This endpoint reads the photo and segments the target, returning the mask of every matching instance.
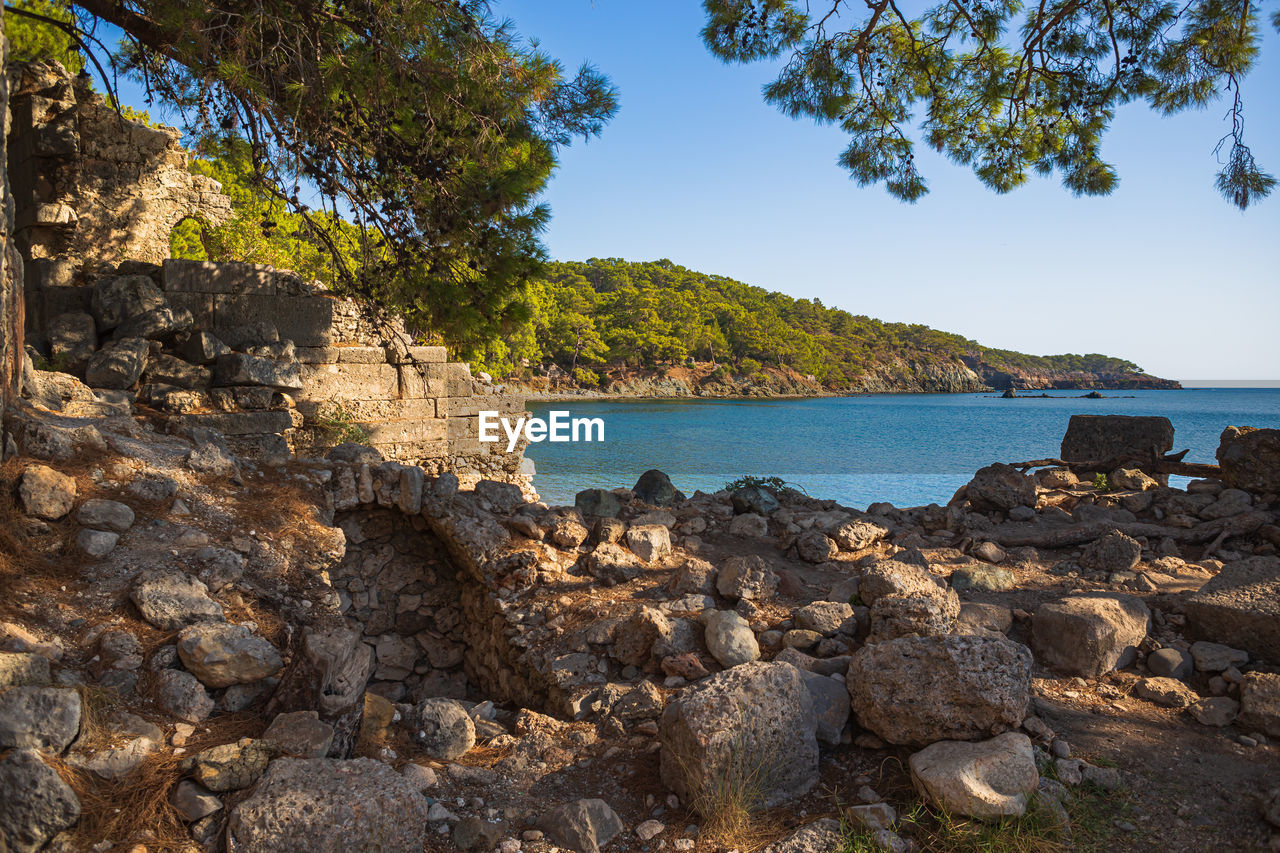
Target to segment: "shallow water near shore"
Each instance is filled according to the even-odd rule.
[[[570,504],[580,489],[631,487],[642,472],[653,467],[667,472],[681,491],[715,491],[741,475],[776,476],[803,487],[809,494],[859,508],[880,500],[902,507],[944,502],[980,468],[995,461],[1014,462],[1057,456],[1071,414],[1161,415],[1170,418],[1175,428],[1175,451],[1190,448],[1186,461],[1212,463],[1224,426],[1280,427],[1280,388],[1204,388],[1175,391],[1103,391],[1104,399],[1079,399],[1079,391],[1048,391],[1052,398],[999,399],[998,395],[891,395],[791,400],[664,400],[531,403],[528,410],[542,418],[551,410],[570,412],[573,417],[604,418],[604,443],[537,443],[525,451],[538,467],[534,485],[548,504]]]

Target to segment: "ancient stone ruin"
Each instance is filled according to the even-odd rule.
[[[442,346],[416,346],[402,324],[285,271],[244,263],[209,263],[168,259],[170,229],[183,219],[195,215],[217,223],[230,215],[229,201],[213,180],[189,174],[176,131],[123,119],[57,65],[30,64],[15,67],[10,152],[16,207],[16,242],[25,259],[26,342],[40,354],[42,363],[84,380],[86,388],[54,383],[38,396],[45,407],[77,413],[138,410],[152,414],[160,429],[191,435],[207,429],[223,435],[233,451],[276,464],[354,438],[379,450],[384,457],[458,475],[469,486],[481,478],[530,484],[531,469],[519,453],[479,441],[477,414],[481,410],[520,412],[524,402],[473,380],[467,364],[449,361]]]

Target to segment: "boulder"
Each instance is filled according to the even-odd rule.
[[[667,507],[685,499],[684,495],[674,487],[668,475],[656,469],[651,469],[642,474],[632,489],[637,499],[647,504],[662,507]]]
[[[980,739],[1019,727],[1027,714],[1031,699],[1031,652],[1023,645],[1003,638],[952,635],[902,638],[863,646],[853,655],[845,680],[858,723],[893,744],[922,746],[942,740]],[[927,701],[922,701],[922,690],[927,690]]]
[[[78,532],[76,539],[77,545],[83,552],[92,557],[99,558],[107,555],[117,546],[120,537],[118,533],[88,529],[83,529]]]
[[[1254,730],[1260,731],[1270,737],[1280,737],[1280,674],[1273,673],[1251,672],[1244,675],[1240,690],[1240,723]]]
[[[824,563],[836,557],[839,552],[838,544],[817,528],[812,528],[798,535],[795,543],[798,554],[802,560],[811,563]]]
[[[284,755],[302,758],[323,758],[328,754],[334,738],[334,727],[318,719],[318,712],[314,711],[287,712],[277,715],[271,724],[262,735],[262,739],[273,742]]]
[[[853,608],[849,603],[829,601],[817,601],[800,608],[793,613],[793,620],[796,626],[801,629],[814,631],[825,636],[832,636],[841,629],[854,614]]]
[[[55,364],[60,363],[69,370],[77,372],[83,369],[97,348],[97,331],[93,317],[89,314],[81,312],[72,312],[59,315],[49,322],[46,333],[50,346],[50,353]]]
[[[284,665],[281,657],[273,645],[244,626],[217,622],[207,622],[188,626],[178,636],[177,649],[184,666],[209,688],[221,688],[236,684],[253,683],[276,673]]]
[[[760,659],[760,649],[754,634],[745,619],[735,611],[714,611],[706,617],[704,639],[709,652],[724,667],[729,668]]]
[[[382,853],[422,853],[429,829],[427,801],[406,779],[386,764],[367,758],[349,760],[280,758],[272,763],[251,795],[232,810],[227,824],[226,839],[228,853],[341,853],[358,850],[376,850]]]
[[[673,574],[667,585],[667,591],[674,595],[695,594],[710,595],[716,591],[717,571],[714,566],[705,560],[690,556]]]
[[[296,363],[289,363],[242,353],[232,353],[218,357],[213,368],[212,379],[214,386],[258,386],[276,388],[286,390],[301,390],[302,384]]]
[[[736,515],[752,514],[768,518],[767,517],[782,507],[772,490],[759,486],[748,486],[734,492],[731,497],[731,504]]]
[[[1017,506],[1035,507],[1036,499],[1036,488],[1034,480],[1011,466],[1001,463],[995,463],[979,470],[967,486],[966,496],[971,506],[978,511],[990,511],[1007,512]]]
[[[45,465],[29,465],[22,474],[19,484],[19,497],[26,513],[45,520],[52,521],[60,519],[67,515],[74,503],[77,491],[76,480]]]
[[[207,388],[211,380],[211,374],[208,368],[196,365],[168,354],[160,354],[151,360],[146,371],[146,382],[190,390]]]
[[[175,631],[193,623],[208,621],[224,621],[222,607],[208,597],[206,585],[182,571],[174,569],[150,569],[143,572],[135,582],[131,591],[131,599],[138,608],[144,620],[162,630]]]
[[[197,679],[188,672],[174,669],[163,669],[156,675],[155,697],[160,708],[173,716],[190,723],[197,723],[207,719],[214,709],[214,702]]]
[[[491,511],[502,514],[513,514],[525,504],[525,498],[519,487],[511,483],[482,479],[476,483],[474,490],[476,495]]]
[[[568,550],[575,550],[586,541],[589,535],[587,528],[575,518],[564,516],[557,516],[551,520],[547,527],[545,535],[557,547]]]
[[[150,353],[150,345],[146,340],[138,338],[125,338],[106,345],[89,359],[85,369],[85,383],[91,387],[96,388],[123,390],[130,388],[136,384],[146,368]]]
[[[1093,593],[1073,596],[1043,604],[1035,611],[1032,635],[1032,646],[1039,661],[1048,667],[1067,674],[1094,677],[1128,666],[1136,659],[1137,647],[1146,636],[1150,621],[1150,613],[1145,603],[1137,597],[1121,594]]]
[[[659,610],[649,607],[641,607],[630,616],[617,624],[609,654],[622,664],[643,667],[648,665],[654,652],[654,646],[661,637],[670,635],[674,630],[671,620]]]
[[[1194,660],[1195,668],[1199,672],[1219,673],[1233,666],[1239,667],[1247,663],[1250,659],[1249,652],[1220,644],[1204,641],[1198,641],[1191,644],[1190,657]]]
[[[1173,448],[1174,429],[1170,419],[1162,417],[1110,415],[1072,415],[1061,446],[1061,459],[1070,462],[1106,462],[1126,455],[1144,460],[1151,457],[1152,453],[1165,454]]]
[[[1160,487],[1160,483],[1139,469],[1133,468],[1122,468],[1112,471],[1108,476],[1109,485],[1114,489],[1125,491],[1151,491]]]
[[[189,362],[201,365],[209,365],[213,363],[221,356],[231,354],[231,349],[216,336],[210,332],[196,330],[177,347],[178,354]]]
[[[1200,639],[1228,645],[1269,661],[1280,662],[1280,558],[1273,556],[1254,556],[1228,563],[1198,591],[1187,599],[1185,609],[1188,633]]]
[[[194,822],[215,813],[223,808],[223,803],[216,795],[202,786],[190,780],[182,780],[174,788],[170,795],[170,802],[186,822]]]
[[[165,305],[165,298],[162,292],[148,276],[138,275],[130,275],[99,280],[95,285],[91,297],[91,310],[96,321],[99,332],[111,331],[123,322],[145,312]]]
[[[150,309],[125,320],[114,330],[113,337],[117,340],[128,338],[138,338],[148,340],[169,341],[180,333],[188,331],[193,324],[193,316],[187,308],[175,309],[166,305]]]
[[[757,555],[733,556],[724,562],[717,575],[716,588],[721,595],[732,600],[742,599],[760,601],[771,597],[775,594],[778,583],[778,576],[763,558]]]
[[[632,580],[640,574],[641,568],[636,556],[615,543],[603,542],[596,546],[584,561],[587,571],[594,577],[611,585]]]
[[[1079,563],[1083,568],[1108,572],[1130,571],[1140,562],[1143,547],[1134,539],[1118,531],[1113,531],[1088,544],[1084,549]]]
[[[769,523],[766,517],[753,513],[734,516],[729,525],[728,532],[733,537],[748,539],[760,539],[769,536]]]
[[[800,673],[813,702],[816,725],[815,735],[820,742],[833,746],[839,745],[851,711],[848,692],[844,682],[832,677],[800,668]]]
[[[555,808],[541,817],[538,825],[552,841],[577,853],[597,853],[624,829],[622,821],[610,806],[602,799],[583,799]]]
[[[0,848],[9,853],[33,853],[43,848],[48,840],[76,823],[80,815],[80,803],[72,790],[55,771],[43,762],[36,751],[29,749],[17,749],[0,759],[0,802]]]
[[[69,746],[79,733],[82,710],[80,695],[75,689],[33,686],[12,687],[0,694],[0,748],[34,749],[59,754]]]
[[[51,679],[49,659],[43,655],[32,652],[0,652],[0,690],[5,690],[11,687],[30,685],[40,686],[49,684]]]
[[[1271,494],[1280,493],[1280,429],[1229,426],[1221,434],[1217,457],[1222,472],[1221,479],[1227,486],[1258,494]]]
[[[873,522],[860,520],[843,522],[826,531],[842,551],[854,552],[867,548],[888,537],[889,531],[882,526]]]
[[[991,820],[1022,815],[1039,783],[1039,776],[1030,739],[1022,733],[1010,731],[986,741],[974,743],[947,741],[935,743],[912,755],[909,760],[912,781],[919,792],[949,814]]]
[[[1010,590],[1016,586],[1016,576],[1009,570],[998,566],[972,565],[955,570],[949,578],[951,587],[956,590],[1003,591]]]
[[[410,713],[406,722],[414,738],[430,756],[439,760],[452,761],[462,756],[474,746],[476,738],[475,725],[463,706],[453,699],[441,698],[429,698],[417,704]]]
[[[847,842],[840,821],[830,818],[825,818],[803,826],[781,839],[764,848],[760,853],[830,853],[844,849]]]
[[[896,559],[885,559],[875,563],[864,570],[859,587],[859,594],[864,602],[870,605],[870,640],[876,642],[911,635],[935,636],[949,633],[954,627],[960,611],[960,600],[955,590],[948,588],[926,568]]]
[[[621,503],[617,496],[609,491],[601,489],[587,489],[577,493],[575,497],[575,507],[586,516],[610,518],[616,518],[621,510]]]
[[[755,781],[745,804],[748,810],[771,807],[806,794],[817,782],[819,758],[813,702],[798,669],[788,664],[751,662],[723,671],[682,690],[663,712],[660,729],[662,781],[686,802],[714,801],[721,796],[735,796],[747,779]]]
[[[1162,707],[1175,708],[1185,708],[1196,702],[1200,697],[1184,683],[1174,678],[1154,676],[1140,679],[1134,684],[1133,695],[1151,702]]]
[[[1228,726],[1237,718],[1240,708],[1240,704],[1237,700],[1225,696],[1202,698],[1192,704],[1187,711],[1202,725],[1219,728]]]
[[[1166,647],[1157,650],[1148,655],[1146,661],[1147,669],[1154,675],[1158,677],[1172,678],[1184,681],[1191,676],[1194,669],[1193,655],[1178,648]]]
[[[127,505],[117,501],[101,499],[91,499],[84,502],[77,512],[77,521],[86,527],[123,533],[133,526],[135,518],[133,510]]]
[[[628,546],[633,553],[646,562],[650,562],[671,553],[671,544],[669,530],[666,526],[655,524],[633,525],[627,530],[626,537]]]
[[[244,739],[238,742],[224,744],[203,750],[181,761],[179,765],[180,770],[211,791],[222,792],[241,790],[252,786],[262,776],[275,752],[275,746],[260,740]]]

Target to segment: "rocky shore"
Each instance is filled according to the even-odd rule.
[[[954,362],[921,362],[898,359],[876,365],[859,382],[845,387],[830,387],[788,368],[763,368],[750,374],[734,374],[707,362],[656,369],[607,371],[598,386],[581,386],[556,370],[532,380],[501,382],[499,388],[537,400],[688,398],[774,398],[840,396],[889,393],[977,393],[1015,389],[1019,391],[1065,390],[1169,390],[1182,388],[1178,382],[1139,374],[1114,375],[1073,372],[1040,373],[999,371],[978,363]]]
[[[135,416],[73,418],[22,405],[7,419],[0,562],[0,850],[413,851],[807,851],[956,849],[1016,835],[1045,849],[1280,849],[1280,431],[1227,429],[1216,475],[1176,490],[1135,466],[1088,473],[1079,465],[983,468],[947,506],[856,508],[767,487],[685,496],[663,472],[649,471],[629,489],[581,491],[572,507],[532,502],[516,485],[482,480],[472,490],[354,444],[272,465],[239,456],[212,430],[190,437],[160,434]],[[1068,437],[1063,454],[1087,460],[1148,453],[1154,425],[1115,418]]]

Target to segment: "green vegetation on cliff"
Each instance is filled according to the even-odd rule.
[[[916,324],[889,323],[745,284],[725,277],[695,272],[665,260],[637,264],[615,259],[549,263],[545,279],[531,283],[526,297],[532,319],[515,333],[463,354],[500,375],[520,371],[520,365],[555,364],[589,386],[599,370],[623,367],[648,368],[681,363],[687,358],[719,363],[736,374],[750,374],[764,367],[786,367],[814,377],[831,391],[860,386],[859,379],[889,363],[904,361],[917,366],[967,366],[985,377],[1001,372],[1016,376],[1079,373],[1110,377],[1145,378],[1140,368],[1129,361],[1098,354],[1038,356],[987,348],[969,339]]]

